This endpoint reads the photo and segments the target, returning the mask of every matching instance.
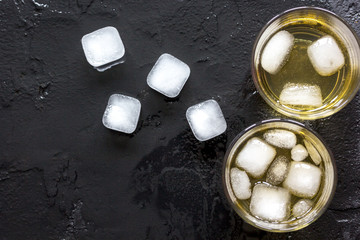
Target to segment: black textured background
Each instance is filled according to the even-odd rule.
[[[291,7],[307,5],[324,7],[340,15],[360,34],[360,4],[358,0],[289,1],[192,0],[101,0],[0,0],[0,127],[0,240],[49,239],[65,240],[80,239],[187,239],[360,239],[360,143],[360,99],[359,95],[343,110],[329,118],[305,123],[324,137],[333,152],[338,166],[338,187],[332,204],[320,219],[305,229],[287,234],[267,233],[246,225],[231,209],[224,196],[221,180],[222,161],[227,145],[244,128],[258,121],[279,116],[259,96],[251,79],[250,62],[252,45],[262,26],[275,15]],[[86,61],[79,41],[83,35],[107,25],[117,27],[125,44],[127,61],[103,73],[96,72]],[[146,77],[157,58],[166,51],[190,65],[191,75],[179,97],[174,100],[168,99],[149,88],[146,83]],[[228,124],[227,133],[204,143],[197,142],[184,118],[187,107],[213,97],[221,106]],[[113,93],[122,93],[138,98],[143,105],[138,128],[134,134],[127,135],[111,131],[102,126],[101,120],[108,98]]]

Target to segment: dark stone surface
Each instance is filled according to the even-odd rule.
[[[358,0],[330,1],[266,1],[180,0],[126,1],[102,0],[2,0],[0,10],[0,107],[0,240],[35,239],[253,239],[360,239],[360,151],[360,100],[359,95],[343,110],[329,118],[305,123],[321,134],[333,151],[338,166],[338,186],[333,202],[321,218],[305,229],[287,234],[265,233],[246,224],[231,210],[224,196],[221,180],[222,161],[227,145],[245,127],[257,121],[280,116],[261,99],[252,82],[250,72],[250,61],[252,45],[260,29],[270,18],[284,10],[297,6],[309,5],[324,7],[342,16],[360,33],[360,4]],[[86,61],[79,41],[83,35],[106,25],[117,27],[126,47],[126,62],[102,73],[96,72]],[[146,86],[146,77],[156,59],[164,52],[171,53],[190,65],[192,73],[179,97],[171,101]],[[204,144],[195,140],[185,119],[186,107],[210,98],[216,99],[222,108],[228,124],[228,132]],[[124,93],[138,98],[143,106],[138,129],[133,135],[126,135],[107,130],[102,125],[101,120],[108,98],[113,93]]]

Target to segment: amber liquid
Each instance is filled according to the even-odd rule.
[[[270,99],[289,111],[296,113],[304,111],[313,111],[330,109],[340,100],[349,86],[350,80],[350,69],[348,52],[345,46],[335,34],[328,28],[320,22],[310,19],[306,21],[291,23],[290,23],[278,31],[285,30],[294,35],[294,45],[287,62],[285,64],[278,73],[273,75],[266,72],[260,65],[259,70],[259,74],[263,82],[262,87],[265,88],[265,93]],[[307,52],[307,48],[315,41],[326,35],[331,35],[336,41],[342,51],[345,58],[345,65],[336,73],[330,76],[322,76],[317,73],[310,62]],[[289,105],[281,104],[279,100],[280,94],[286,83],[298,83],[303,84],[318,85],[321,90],[323,101],[322,106],[318,107],[295,105]]]
[[[321,182],[319,190],[315,196],[309,200],[313,201],[313,206],[315,206],[322,193],[324,185],[324,165],[323,160],[318,166],[322,172]],[[291,195],[291,204],[290,215],[288,219],[281,223],[289,223],[293,221],[304,216],[296,217],[292,216],[292,207],[298,200],[303,199],[293,195]],[[246,200],[237,200],[237,204],[239,208],[244,210],[250,213],[250,198]],[[291,162],[291,149],[285,149],[276,147],[276,153],[277,151],[276,157],[281,156],[281,155],[287,157]],[[249,176],[252,188],[256,185],[254,184],[266,182],[266,172],[263,177],[259,178],[254,178]],[[311,142],[312,141],[301,132],[295,133],[297,138],[297,144],[302,144],[304,147],[305,145],[303,140],[305,139]],[[247,142],[248,141],[244,141],[238,149],[236,154],[234,154],[234,158],[231,161],[230,168],[237,167],[235,163],[237,155],[240,152]],[[263,134],[267,131],[272,129],[265,129],[267,130],[260,131],[252,135],[248,140],[253,137],[257,137],[264,140]],[[306,162],[315,165],[315,164],[309,156],[301,162]],[[278,187],[282,187],[282,184],[279,184]],[[280,127],[275,129],[281,129]],[[310,209],[308,212],[312,211]]]

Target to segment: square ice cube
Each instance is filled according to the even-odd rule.
[[[280,95],[279,99],[281,104],[290,105],[309,106],[314,107],[318,107],[322,106],[322,95],[320,87],[317,85],[302,84],[286,83]]]
[[[104,126],[110,129],[130,134],[134,132],[137,126],[141,108],[141,103],[135,98],[119,94],[114,94],[109,97],[108,104],[104,113],[102,121]]]
[[[179,94],[186,82],[190,74],[190,70],[189,66],[180,60],[170,54],[164,53],[159,58],[149,73],[147,77],[147,84],[153,89],[170,98],[173,98],[179,95]]]
[[[271,163],[275,157],[276,153],[275,148],[271,146],[264,141],[256,137],[254,137],[249,140],[241,150],[236,159],[236,165],[240,168],[244,169],[247,173],[253,177],[258,178],[262,176],[266,171],[268,167]]]
[[[288,189],[294,195],[299,197],[310,198],[314,197],[318,191],[320,186],[322,173],[321,169],[312,164],[304,162],[298,162],[292,161],[290,167],[288,174],[284,182],[283,181],[283,186]]]
[[[295,217],[299,217],[303,215],[309,211],[312,207],[313,206],[313,202],[311,200],[307,199],[301,199],[293,205],[293,210],[292,208],[293,216]]]
[[[308,155],[309,153],[310,157],[316,165],[319,165],[321,163],[322,159],[319,153],[312,143],[311,143],[308,141],[304,139],[304,143],[307,150],[308,150]]]
[[[245,199],[243,200],[250,198],[251,194],[251,183],[249,178],[245,171],[239,170],[239,169],[235,167],[230,170],[230,176],[231,184],[234,194],[235,195],[237,199]]]
[[[215,137],[226,131],[227,125],[219,104],[214,100],[208,100],[203,102],[202,102],[193,106],[189,107],[186,112],[186,117],[189,124],[195,137],[200,141],[205,141]]]
[[[273,161],[268,170],[266,176],[266,182],[267,182],[273,185],[278,185],[281,183],[282,183],[286,176],[289,169],[290,163],[289,158],[288,160],[286,156],[280,155]]]
[[[275,74],[279,72],[279,71],[285,64],[291,52],[292,48],[294,44],[294,36],[286,31],[284,30],[277,33],[269,40],[264,49],[261,58],[261,64],[264,69],[271,74]]]
[[[289,149],[293,148],[296,144],[297,141],[296,136],[293,132],[287,130],[281,129],[273,129],[265,132],[263,136],[264,136],[265,141],[274,146],[281,148],[285,148]]]
[[[290,211],[290,203],[291,195],[288,190],[280,187],[276,187],[266,184],[262,183],[257,185],[253,188],[253,192],[251,197],[250,206],[250,211],[254,216],[264,220],[273,221],[281,221],[285,220],[289,217]]]
[[[104,71],[109,68],[119,63],[123,62],[125,51],[124,45],[116,28],[109,26],[95,31],[90,33],[83,36],[81,41],[85,55],[87,60],[93,67],[99,71]]]
[[[343,54],[341,50],[336,42],[334,38],[329,35],[326,35],[313,43],[308,47],[307,51],[310,61],[317,72],[322,76],[328,76],[332,75],[342,68],[345,63],[345,59]]]
[[[292,148],[291,151],[291,158],[295,161],[302,161],[308,156],[308,152],[304,146],[300,144],[298,144]]]

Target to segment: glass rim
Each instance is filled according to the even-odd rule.
[[[259,121],[249,126],[236,135],[227,148],[224,158],[223,162],[222,171],[222,183],[225,193],[227,199],[233,210],[247,223],[259,229],[271,232],[291,232],[299,230],[304,228],[314,222],[326,211],[333,199],[337,185],[337,169],[335,159],[332,152],[322,137],[316,132],[310,128],[299,122],[291,119],[275,118]],[[332,165],[334,176],[330,194],[326,202],[312,219],[308,222],[304,223],[297,228],[296,227],[288,229],[268,229],[257,225],[252,221],[239,212],[237,208],[231,198],[228,189],[228,185],[226,179],[226,174],[227,164],[229,160],[229,156],[233,148],[239,139],[245,134],[251,130],[255,128],[264,124],[270,123],[274,123],[276,122],[282,122],[296,125],[305,129],[315,136],[322,143],[326,150],[329,155],[331,165]]]
[[[262,28],[258,34],[255,41],[253,45],[251,59],[251,72],[253,81],[258,92],[268,105],[278,112],[287,116],[299,119],[307,120],[311,120],[323,118],[330,116],[336,113],[346,106],[356,95],[360,88],[360,77],[357,82],[356,87],[342,103],[337,105],[333,112],[329,111],[322,111],[315,113],[311,113],[304,115],[298,113],[294,113],[282,108],[280,108],[269,99],[264,93],[259,84],[259,80],[257,76],[255,64],[255,53],[260,39],[267,28],[274,22],[279,18],[287,14],[303,10],[309,10],[318,11],[323,13],[328,14],[337,19],[343,24],[345,25],[355,39],[358,45],[360,51],[360,38],[350,24],[341,17],[335,13],[329,10],[320,7],[308,6],[300,6],[283,11],[271,18]]]

